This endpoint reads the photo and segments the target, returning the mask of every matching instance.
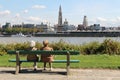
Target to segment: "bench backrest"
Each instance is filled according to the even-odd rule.
[[[74,51],[60,50],[49,51],[37,50],[33,51],[27,50],[16,50],[18,51],[14,50],[10,50],[6,53],[11,54],[16,54],[16,52],[19,52],[21,54],[47,54],[60,55],[65,55],[69,53],[71,55],[77,55],[81,53],[78,51]]]

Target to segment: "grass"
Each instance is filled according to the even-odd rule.
[[[79,59],[80,61],[80,63],[71,63],[71,68],[92,68],[107,69],[119,69],[120,67],[120,56],[118,55],[79,55],[75,56],[71,56],[71,59]],[[10,59],[15,59],[15,55],[2,55],[4,56],[0,56],[0,67],[15,67],[16,63],[10,62],[7,61]],[[53,63],[53,67],[56,68],[65,68],[66,64],[64,63]],[[55,59],[66,59],[66,56],[60,55],[55,55]],[[23,62],[22,67],[32,67],[33,63],[24,63]],[[43,63],[38,63],[38,67],[42,68],[43,67]],[[26,59],[26,56],[22,56],[23,59]]]

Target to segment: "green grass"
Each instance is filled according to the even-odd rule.
[[[80,63],[71,63],[71,68],[92,68],[107,69],[119,69],[120,67],[120,56],[118,55],[110,55],[112,56],[108,55],[74,55],[76,56],[71,56],[71,59],[76,59],[80,60]],[[0,67],[15,67],[16,64],[13,62],[8,62],[9,59],[15,59],[15,55],[2,55],[4,56],[0,56]],[[65,68],[66,66],[66,64],[64,63],[53,63],[53,67],[56,68]],[[22,67],[32,67],[33,63],[22,63]],[[66,59],[66,56],[60,55],[55,55],[55,59]],[[42,68],[43,67],[43,63],[38,63],[38,67]],[[26,56],[22,56],[23,59],[26,59]]]

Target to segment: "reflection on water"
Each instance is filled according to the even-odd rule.
[[[15,43],[20,42],[18,43],[30,41],[32,40],[40,42],[42,42],[42,41],[47,39],[47,41],[48,39],[50,43],[55,42],[57,42],[61,40],[61,39],[66,42],[68,43],[75,44],[82,44],[91,42],[95,41],[102,42],[106,39],[110,39],[118,41],[120,41],[120,37],[0,37],[0,43],[6,44],[11,43]]]

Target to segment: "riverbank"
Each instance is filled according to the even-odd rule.
[[[24,36],[19,35],[19,36],[17,34],[14,36],[20,37],[120,37],[120,32],[118,31],[73,31],[71,32],[64,32],[50,33],[38,33],[26,35],[23,34]],[[12,34],[4,34],[0,36],[1,37],[12,37]]]
[[[25,72],[21,73],[18,75],[16,75],[14,74],[15,68],[5,67],[0,67],[0,79],[3,80],[9,80],[7,79],[12,80],[120,80],[120,70],[116,70],[102,69],[71,69],[71,75],[67,76],[63,74],[57,73],[58,72],[63,72],[66,70],[64,69],[58,69],[58,68],[53,70],[53,72],[49,72],[43,73],[45,72],[40,72],[41,68],[40,70],[39,68],[37,72]]]
[[[118,31],[87,31],[81,32],[83,31],[79,31],[77,32],[62,32],[58,33],[54,34],[56,33],[50,33],[52,34],[47,33],[41,34],[43,33],[39,34],[34,34],[35,37],[120,37],[120,32]]]

